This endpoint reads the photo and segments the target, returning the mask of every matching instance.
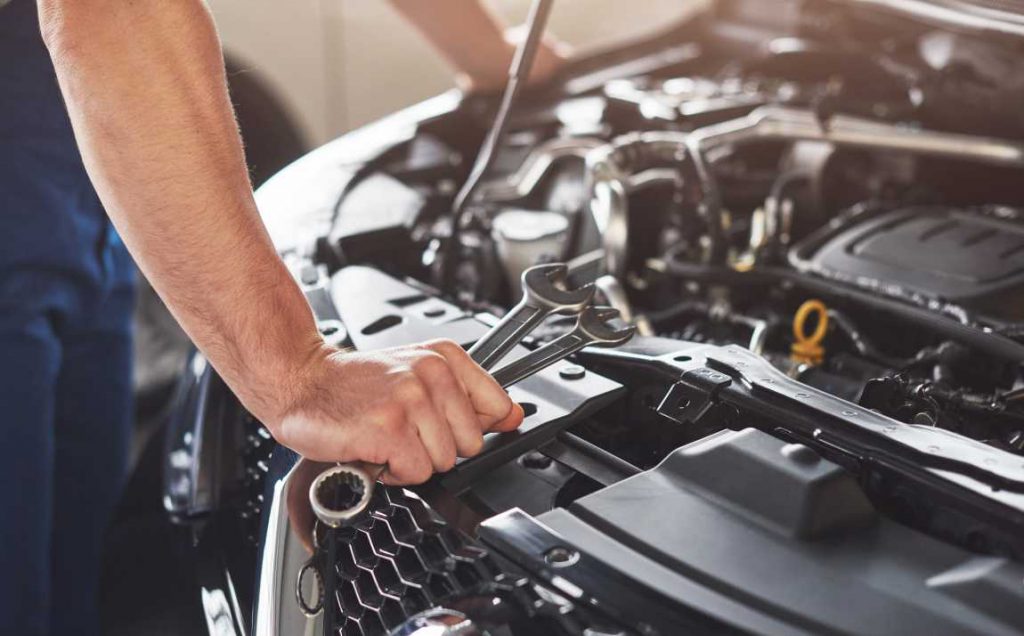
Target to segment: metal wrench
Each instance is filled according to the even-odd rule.
[[[468,350],[469,356],[487,371],[491,368],[546,318],[554,314],[577,314],[591,303],[595,290],[594,285],[588,284],[576,289],[566,289],[562,287],[568,275],[568,267],[564,264],[546,264],[532,267],[523,272],[522,279],[523,299],[511,310],[488,332]]]
[[[612,328],[607,324],[608,320],[618,317],[620,311],[607,307],[588,307],[580,315],[574,328],[569,332],[495,371],[492,375],[501,386],[506,388],[588,346],[613,347],[626,343],[634,334],[637,328],[631,325],[621,329]]]
[[[322,472],[311,484],[309,490],[309,500],[315,515],[323,523],[330,527],[336,528],[346,524],[366,509],[370,503],[377,481],[387,466],[360,462],[351,462],[336,465]]]
[[[588,346],[614,347],[625,343],[633,336],[636,329],[633,325],[619,330],[611,327],[605,322],[619,316],[618,310],[605,307],[589,307],[581,312],[574,328],[569,332],[495,371],[493,375],[500,385],[506,388]],[[331,527],[338,527],[346,524],[364,511],[369,504],[378,479],[386,466],[355,462],[346,464],[339,464],[324,471],[314,480],[309,489],[309,497],[314,513],[321,522]]]
[[[523,299],[469,350],[471,357],[485,369],[489,369],[520,342],[522,338],[549,316],[555,314],[574,314],[583,311],[590,303],[595,292],[594,286],[589,284],[577,289],[567,290],[561,287],[567,277],[568,269],[565,264],[547,264],[529,268],[522,275]],[[314,513],[321,522],[334,528],[344,525],[363,512],[368,506],[377,481],[386,467],[355,462],[337,465],[321,473],[310,487],[309,497]],[[589,344],[594,344],[601,339],[599,335],[591,339],[581,338],[582,345],[541,364],[538,370]],[[550,345],[563,341],[564,336],[536,351],[546,350]],[[523,377],[515,377],[510,384],[536,371],[527,370]],[[607,329],[596,328],[596,334],[608,333]],[[608,313],[601,315],[611,318],[619,312]],[[519,368],[515,363],[508,367]]]

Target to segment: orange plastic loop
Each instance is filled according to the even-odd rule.
[[[825,351],[822,343],[828,330],[828,313],[827,308],[823,302],[816,299],[805,301],[799,308],[794,316],[793,327],[794,342],[791,349],[791,359],[798,363],[819,364],[823,359]],[[807,327],[812,315],[816,320],[814,330],[808,334]]]

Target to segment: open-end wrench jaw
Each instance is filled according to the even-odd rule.
[[[568,268],[563,264],[545,264],[529,268],[522,275],[523,298],[495,326],[469,349],[469,354],[482,368],[489,370],[547,317],[556,314],[577,314],[591,303],[595,290],[594,285],[590,284],[574,289],[567,288]]]
[[[636,326],[628,325],[622,328],[614,328],[607,322],[619,317],[619,310],[608,307],[591,307],[581,313],[578,322],[578,329],[588,335],[590,341],[588,346],[615,347],[625,343],[632,338],[636,331]]]
[[[595,286],[590,283],[574,289],[567,287],[568,269],[565,264],[556,263],[534,266],[524,271],[521,277],[524,300],[538,307],[549,309],[554,313],[575,314],[590,304],[595,293]]]

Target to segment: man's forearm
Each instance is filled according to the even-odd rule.
[[[201,0],[38,0],[44,37],[51,52],[86,167],[106,209],[141,267],[187,332],[250,411],[266,425],[278,441],[308,457],[324,461],[366,461],[387,466],[386,480],[396,483],[420,483],[455,464],[457,454],[472,456],[482,449],[484,431],[511,431],[522,422],[523,410],[512,403],[507,393],[454,342],[442,340],[365,353],[342,353],[324,345],[304,297],[280,261],[257,213],[225,84],[222,57],[213,24]]]
[[[265,390],[321,344],[309,308],[275,251],[256,210],[243,153],[225,83],[221,49],[210,16],[201,0],[126,2],[122,0],[39,0],[41,27],[52,56],[86,167],[105,208],[139,265],[184,328],[246,404],[269,413],[284,405],[260,404],[267,394],[282,400],[280,386]]]

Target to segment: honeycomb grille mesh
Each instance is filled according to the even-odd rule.
[[[375,490],[368,513],[353,525],[332,531],[335,544],[333,608],[327,608],[326,633],[347,636],[371,636],[388,632],[416,613],[442,604],[457,595],[480,592],[498,585],[515,587],[518,583],[503,572],[486,550],[458,531],[450,527],[419,498],[399,488],[380,487]]]
[[[451,527],[422,500],[408,491],[392,487],[378,487],[374,492],[367,514],[350,526],[334,530],[319,543],[328,546],[333,534],[334,564],[333,591],[326,602],[333,598],[333,606],[326,608],[325,633],[334,636],[372,636],[388,633],[410,617],[429,608],[441,606],[458,607],[462,597],[499,598],[519,611],[513,620],[519,627],[502,633],[580,636],[596,634],[634,634],[633,630],[612,623],[587,608],[576,605],[560,594],[524,576],[515,565],[497,558],[473,539]]]

